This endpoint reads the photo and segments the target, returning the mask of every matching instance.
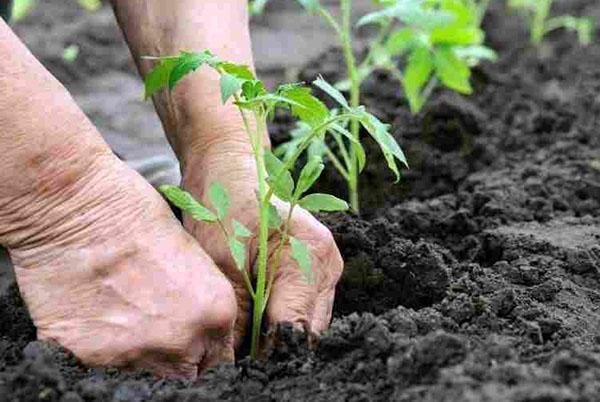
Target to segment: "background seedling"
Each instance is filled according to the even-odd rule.
[[[578,17],[567,15],[551,17],[551,11],[553,0],[508,0],[509,6],[521,12],[528,21],[530,29],[530,38],[532,43],[537,45],[541,43],[546,35],[555,30],[562,28],[575,31],[577,33],[579,42],[583,45],[591,43],[595,26],[595,20],[591,17]]]
[[[358,25],[375,24],[379,26],[380,34],[371,45],[369,53],[359,68],[361,77],[367,77],[374,69],[383,69],[388,71],[401,82],[413,113],[420,111],[435,87],[441,84],[462,94],[472,94],[472,88],[470,83],[471,69],[482,60],[496,60],[495,52],[483,45],[485,34],[480,25],[488,3],[469,0],[397,0],[386,2],[387,6],[383,9],[365,16],[359,20]]]
[[[460,0],[373,0],[380,10],[361,17],[357,25],[377,25],[378,33],[370,44],[366,57],[358,64],[353,51],[353,34],[351,0],[340,0],[341,17],[339,21],[319,0],[297,0],[310,13],[321,16],[335,31],[342,47],[348,75],[346,79],[336,85],[338,89],[350,92],[350,107],[357,107],[360,102],[360,87],[364,80],[375,70],[386,70],[402,84],[412,112],[418,113],[435,88],[440,84],[464,94],[472,93],[470,82],[471,68],[484,59],[495,60],[496,54],[482,44],[485,36],[479,25],[490,1]],[[336,153],[328,144],[323,144],[318,148],[331,162],[347,182],[350,204],[355,212],[359,212],[358,177],[360,170],[360,150],[355,146],[346,147],[345,139],[334,136]],[[278,151],[280,155],[286,156],[301,137],[304,129],[299,127],[288,144],[284,144]],[[359,121],[350,119],[347,124],[354,139],[360,143]]]
[[[339,105],[341,112],[333,113],[304,86],[299,84],[280,85],[274,92],[267,91],[263,83],[257,79],[248,67],[220,60],[209,51],[199,52],[181,52],[178,56],[164,57],[148,57],[158,63],[145,79],[146,98],[165,88],[171,90],[187,75],[203,66],[212,68],[220,74],[220,84],[223,103],[233,102],[241,114],[254,155],[258,180],[257,194],[259,223],[258,237],[258,254],[256,262],[246,260],[247,252],[246,238],[255,235],[239,221],[231,220],[229,215],[231,204],[227,189],[221,183],[212,183],[208,195],[209,205],[204,205],[176,186],[162,186],[161,191],[172,203],[186,212],[194,219],[218,225],[223,233],[223,239],[228,245],[233,260],[242,274],[248,291],[254,302],[251,344],[251,357],[257,357],[263,315],[265,311],[282,252],[287,245],[292,256],[308,282],[312,281],[311,258],[306,244],[290,235],[290,227],[294,209],[300,207],[313,212],[346,210],[348,206],[346,202],[328,194],[310,194],[310,190],[320,176],[324,167],[321,156],[317,153],[311,153],[296,179],[292,174],[300,158],[308,149],[324,142],[326,136],[341,136],[355,146],[359,155],[359,167],[365,166],[364,151],[354,136],[341,126],[352,119],[363,126],[381,146],[389,166],[399,176],[397,161],[405,163],[404,155],[385,125],[363,107],[350,105],[340,92],[320,77],[313,84],[333,98]],[[306,131],[285,162],[276,157],[263,143],[267,120],[278,107],[288,108],[302,123]],[[275,199],[286,202],[289,207],[283,218],[273,203]],[[278,234],[279,241],[269,258],[268,241],[271,234]],[[252,281],[249,275],[250,266],[256,266],[256,282]]]

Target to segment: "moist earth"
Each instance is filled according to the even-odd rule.
[[[347,264],[339,286],[332,327],[315,348],[304,336],[284,325],[279,328],[280,337],[267,360],[256,364],[247,360],[209,370],[196,382],[158,380],[147,373],[124,373],[114,369],[85,369],[66,350],[36,340],[34,328],[12,279],[0,279],[0,401],[206,401],[210,400],[423,401],[600,401],[600,116],[600,43],[581,48],[572,34],[557,31],[538,49],[529,46],[523,21],[495,4],[485,20],[489,44],[499,52],[499,62],[476,67],[473,79],[476,93],[468,98],[440,89],[421,113],[412,117],[397,83],[384,73],[377,73],[364,84],[363,103],[383,120],[393,123],[393,133],[406,151],[411,167],[396,186],[378,151],[368,143],[370,159],[361,182],[363,209],[362,217],[340,214],[321,217],[332,230]],[[130,71],[118,40],[94,29],[85,40],[97,58],[83,60],[76,68],[55,60],[41,59],[75,88],[85,76]],[[308,65],[299,75],[306,81],[320,73],[333,81],[344,73],[339,51],[332,49]],[[594,1],[558,2],[557,10],[600,16],[600,6]],[[275,144],[284,140],[291,125],[289,116],[280,114],[270,128]],[[329,171],[320,186],[328,191],[344,187],[338,176]],[[127,119],[118,113],[112,119]]]

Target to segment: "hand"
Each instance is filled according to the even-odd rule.
[[[86,364],[93,366],[113,366],[151,369],[159,375],[192,378],[205,368],[220,362],[233,360],[233,323],[237,312],[232,286],[193,238],[182,228],[160,196],[137,174],[111,156],[109,162],[93,163],[89,173],[77,180],[67,172],[50,174],[46,167],[39,167],[39,178],[50,178],[45,187],[61,185],[48,194],[18,203],[27,207],[15,218],[16,230],[8,236],[11,240],[9,250],[15,266],[18,283],[41,339],[56,341],[73,352]],[[55,171],[55,162],[49,161]]]
[[[336,285],[343,269],[342,259],[329,230],[304,209],[296,208],[291,223],[290,234],[308,245],[313,264],[314,283],[307,284],[301,271],[291,257],[289,247],[283,250],[280,267],[276,272],[273,288],[266,312],[266,318],[269,325],[284,322],[290,322],[314,335],[318,335],[328,328],[331,318]],[[215,182],[223,184],[230,194],[232,207],[230,217],[241,222],[254,233],[258,232],[258,215],[255,191],[257,187],[256,171],[253,156],[241,142],[222,142],[196,151],[185,160],[183,187],[198,199],[208,204],[205,196],[210,185]],[[236,267],[220,230],[213,225],[196,221],[186,216],[183,223],[232,282],[237,297],[238,313],[235,329],[236,344],[240,344],[247,331],[252,314],[252,300],[244,285],[243,277]],[[249,265],[253,266],[257,253],[257,237],[249,240]],[[287,216],[288,205],[278,200],[273,200],[283,216]],[[279,239],[274,238],[269,241],[271,254]]]

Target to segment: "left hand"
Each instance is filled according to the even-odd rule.
[[[297,207],[294,211],[289,234],[307,244],[311,256],[314,282],[308,285],[297,263],[291,258],[290,247],[286,246],[282,254],[280,266],[276,273],[272,291],[268,304],[265,318],[269,326],[284,322],[289,322],[313,335],[318,335],[327,329],[331,320],[336,285],[340,278],[343,267],[343,261],[330,231],[307,211]],[[238,220],[254,233],[258,233],[259,222],[256,196],[257,180],[254,158],[248,147],[239,142],[223,142],[193,152],[186,160],[183,175],[183,188],[207,205],[207,194],[209,186],[215,182],[220,182],[229,192],[231,199],[231,207],[229,218]],[[245,287],[242,275],[237,269],[221,232],[215,225],[196,221],[185,215],[184,225],[230,280],[234,288],[238,304],[238,314],[235,327],[236,346],[240,344],[249,328],[252,315],[252,299]],[[253,266],[258,253],[257,236],[248,240],[248,266]],[[282,217],[286,216],[289,205],[279,200],[273,200]],[[269,240],[269,252],[273,253],[279,238]]]

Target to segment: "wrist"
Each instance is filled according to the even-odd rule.
[[[98,201],[91,198],[86,200],[81,199],[95,184],[107,170],[108,165],[117,162],[115,157],[104,143],[91,148],[81,147],[71,144],[62,144],[32,158],[23,168],[18,177],[14,177],[3,186],[6,190],[0,196],[0,243],[10,249],[36,246],[47,241],[59,241],[58,229],[69,217],[84,213],[86,208]]]

